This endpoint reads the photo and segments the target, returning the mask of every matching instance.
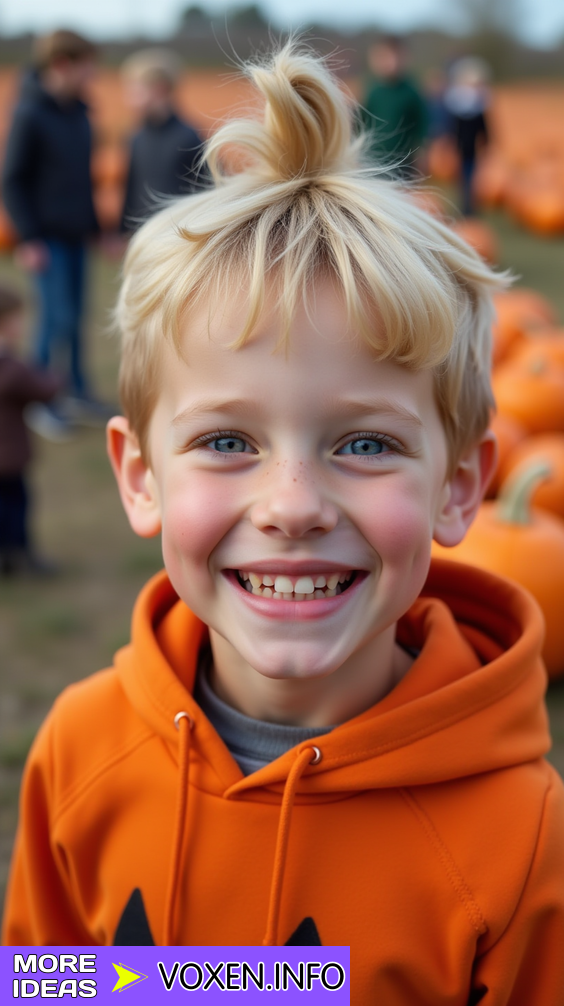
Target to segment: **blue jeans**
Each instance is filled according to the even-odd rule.
[[[45,270],[37,274],[36,279],[40,305],[38,330],[36,335],[35,360],[40,368],[45,369],[51,365],[68,374],[68,391],[79,397],[86,396],[87,384],[83,370],[81,326],[85,272],[85,247],[81,243],[48,238],[45,243],[49,251],[49,264]]]
[[[461,165],[462,210],[463,214],[466,216],[474,215],[475,208],[472,184],[475,172],[476,161],[474,157],[470,158],[463,158]]]

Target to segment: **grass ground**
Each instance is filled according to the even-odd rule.
[[[56,696],[66,685],[109,664],[116,649],[127,641],[132,604],[141,586],[161,564],[159,541],[137,539],[132,533],[121,508],[105,453],[104,430],[82,429],[74,441],[60,445],[37,442],[37,457],[32,477],[35,500],[34,528],[40,551],[61,564],[61,575],[47,582],[23,580],[0,581],[0,899],[3,893],[17,816],[17,797],[22,767],[30,742]],[[518,229],[500,213],[489,216],[499,235],[502,264],[521,276],[521,282],[546,294],[555,304],[564,322],[564,240],[540,241]],[[117,346],[107,333],[108,313],[117,291],[117,268],[94,253],[92,263],[87,331],[89,362],[97,394],[112,401],[116,395]],[[548,699],[554,739],[553,761],[564,775],[564,684],[551,686]],[[27,281],[15,272],[9,258],[0,259],[0,281],[16,282],[25,291]]]

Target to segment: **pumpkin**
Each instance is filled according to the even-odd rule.
[[[498,459],[496,469],[488,487],[487,496],[494,497],[497,493],[502,480],[501,474],[505,469],[508,458],[517,447],[527,436],[527,431],[520,423],[508,416],[496,413],[491,420],[490,427],[495,436],[498,449]]]
[[[447,182],[455,181],[460,175],[460,157],[454,140],[448,136],[441,136],[432,140],[428,147],[427,160],[429,173],[438,181]]]
[[[550,470],[545,462],[538,462],[524,469],[517,469],[503,486],[497,500],[482,502],[475,520],[461,543],[453,548],[442,547],[433,541],[432,554],[437,557],[470,564],[512,579],[528,590],[538,602],[544,614],[546,625],[546,636],[542,652],[549,676],[554,678],[564,674],[564,622],[562,600],[564,596],[564,521],[555,515],[530,505],[530,497],[539,482],[548,477]]]
[[[536,183],[532,181],[529,188],[524,189],[519,199],[514,200],[512,208],[516,218],[537,234],[546,236],[564,233],[564,187],[553,182],[550,186],[539,184],[540,179]]]
[[[477,201],[482,207],[492,207],[501,205],[503,201],[508,182],[510,171],[509,167],[501,154],[490,152],[479,159],[472,184],[474,194]]]
[[[497,318],[493,328],[494,344],[494,363],[501,362],[529,330],[535,330],[557,325],[557,316],[550,302],[535,291],[524,288],[494,294],[494,304]]]
[[[532,504],[564,518],[564,433],[547,433],[529,437],[515,445],[505,456],[498,466],[500,481],[505,481],[513,471],[537,460],[546,461],[550,468],[550,476],[536,487],[531,496]]]
[[[536,364],[539,360],[564,368],[564,329],[556,328],[544,328],[527,331],[523,338],[514,344],[514,349],[507,359],[518,362],[523,365]]]
[[[525,354],[523,359],[514,356],[496,369],[492,377],[492,387],[498,411],[518,421],[531,433],[537,433],[564,430],[564,367],[547,355],[537,351],[536,355]]]
[[[465,218],[455,222],[451,226],[452,230],[462,238],[486,261],[492,264],[496,262],[498,258],[498,243],[495,235],[491,227],[483,221],[473,218]]]

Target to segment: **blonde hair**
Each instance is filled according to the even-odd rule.
[[[350,104],[321,58],[292,41],[260,62],[247,64],[245,70],[265,100],[263,120],[240,118],[226,122],[207,143],[206,157],[215,187],[173,202],[148,221],[132,239],[124,264],[124,277],[116,315],[122,335],[120,391],[125,412],[145,451],[149,422],[159,393],[158,366],[162,338],[170,338],[179,349],[180,325],[187,312],[198,303],[218,304],[235,289],[248,291],[248,315],[234,350],[251,338],[269,292],[275,291],[286,338],[296,308],[320,272],[330,273],[343,291],[349,318],[379,359],[388,359],[412,369],[433,368],[436,399],[447,437],[451,467],[482,436],[489,423],[493,402],[489,380],[493,291],[508,284],[507,276],[497,276],[462,239],[419,207],[411,193],[379,169],[366,165],[364,136],[354,134]],[[237,170],[228,171],[224,160],[237,147]]]

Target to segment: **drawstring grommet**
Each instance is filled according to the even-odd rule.
[[[314,753],[314,755],[310,762],[311,765],[316,765],[320,763],[322,759],[322,753],[319,747],[312,745],[312,749]]]
[[[174,720],[174,724],[177,730],[181,729],[180,728],[180,720],[184,718],[188,720],[189,729],[193,729],[194,725],[194,721],[193,720],[186,711],[180,711],[175,715]]]

